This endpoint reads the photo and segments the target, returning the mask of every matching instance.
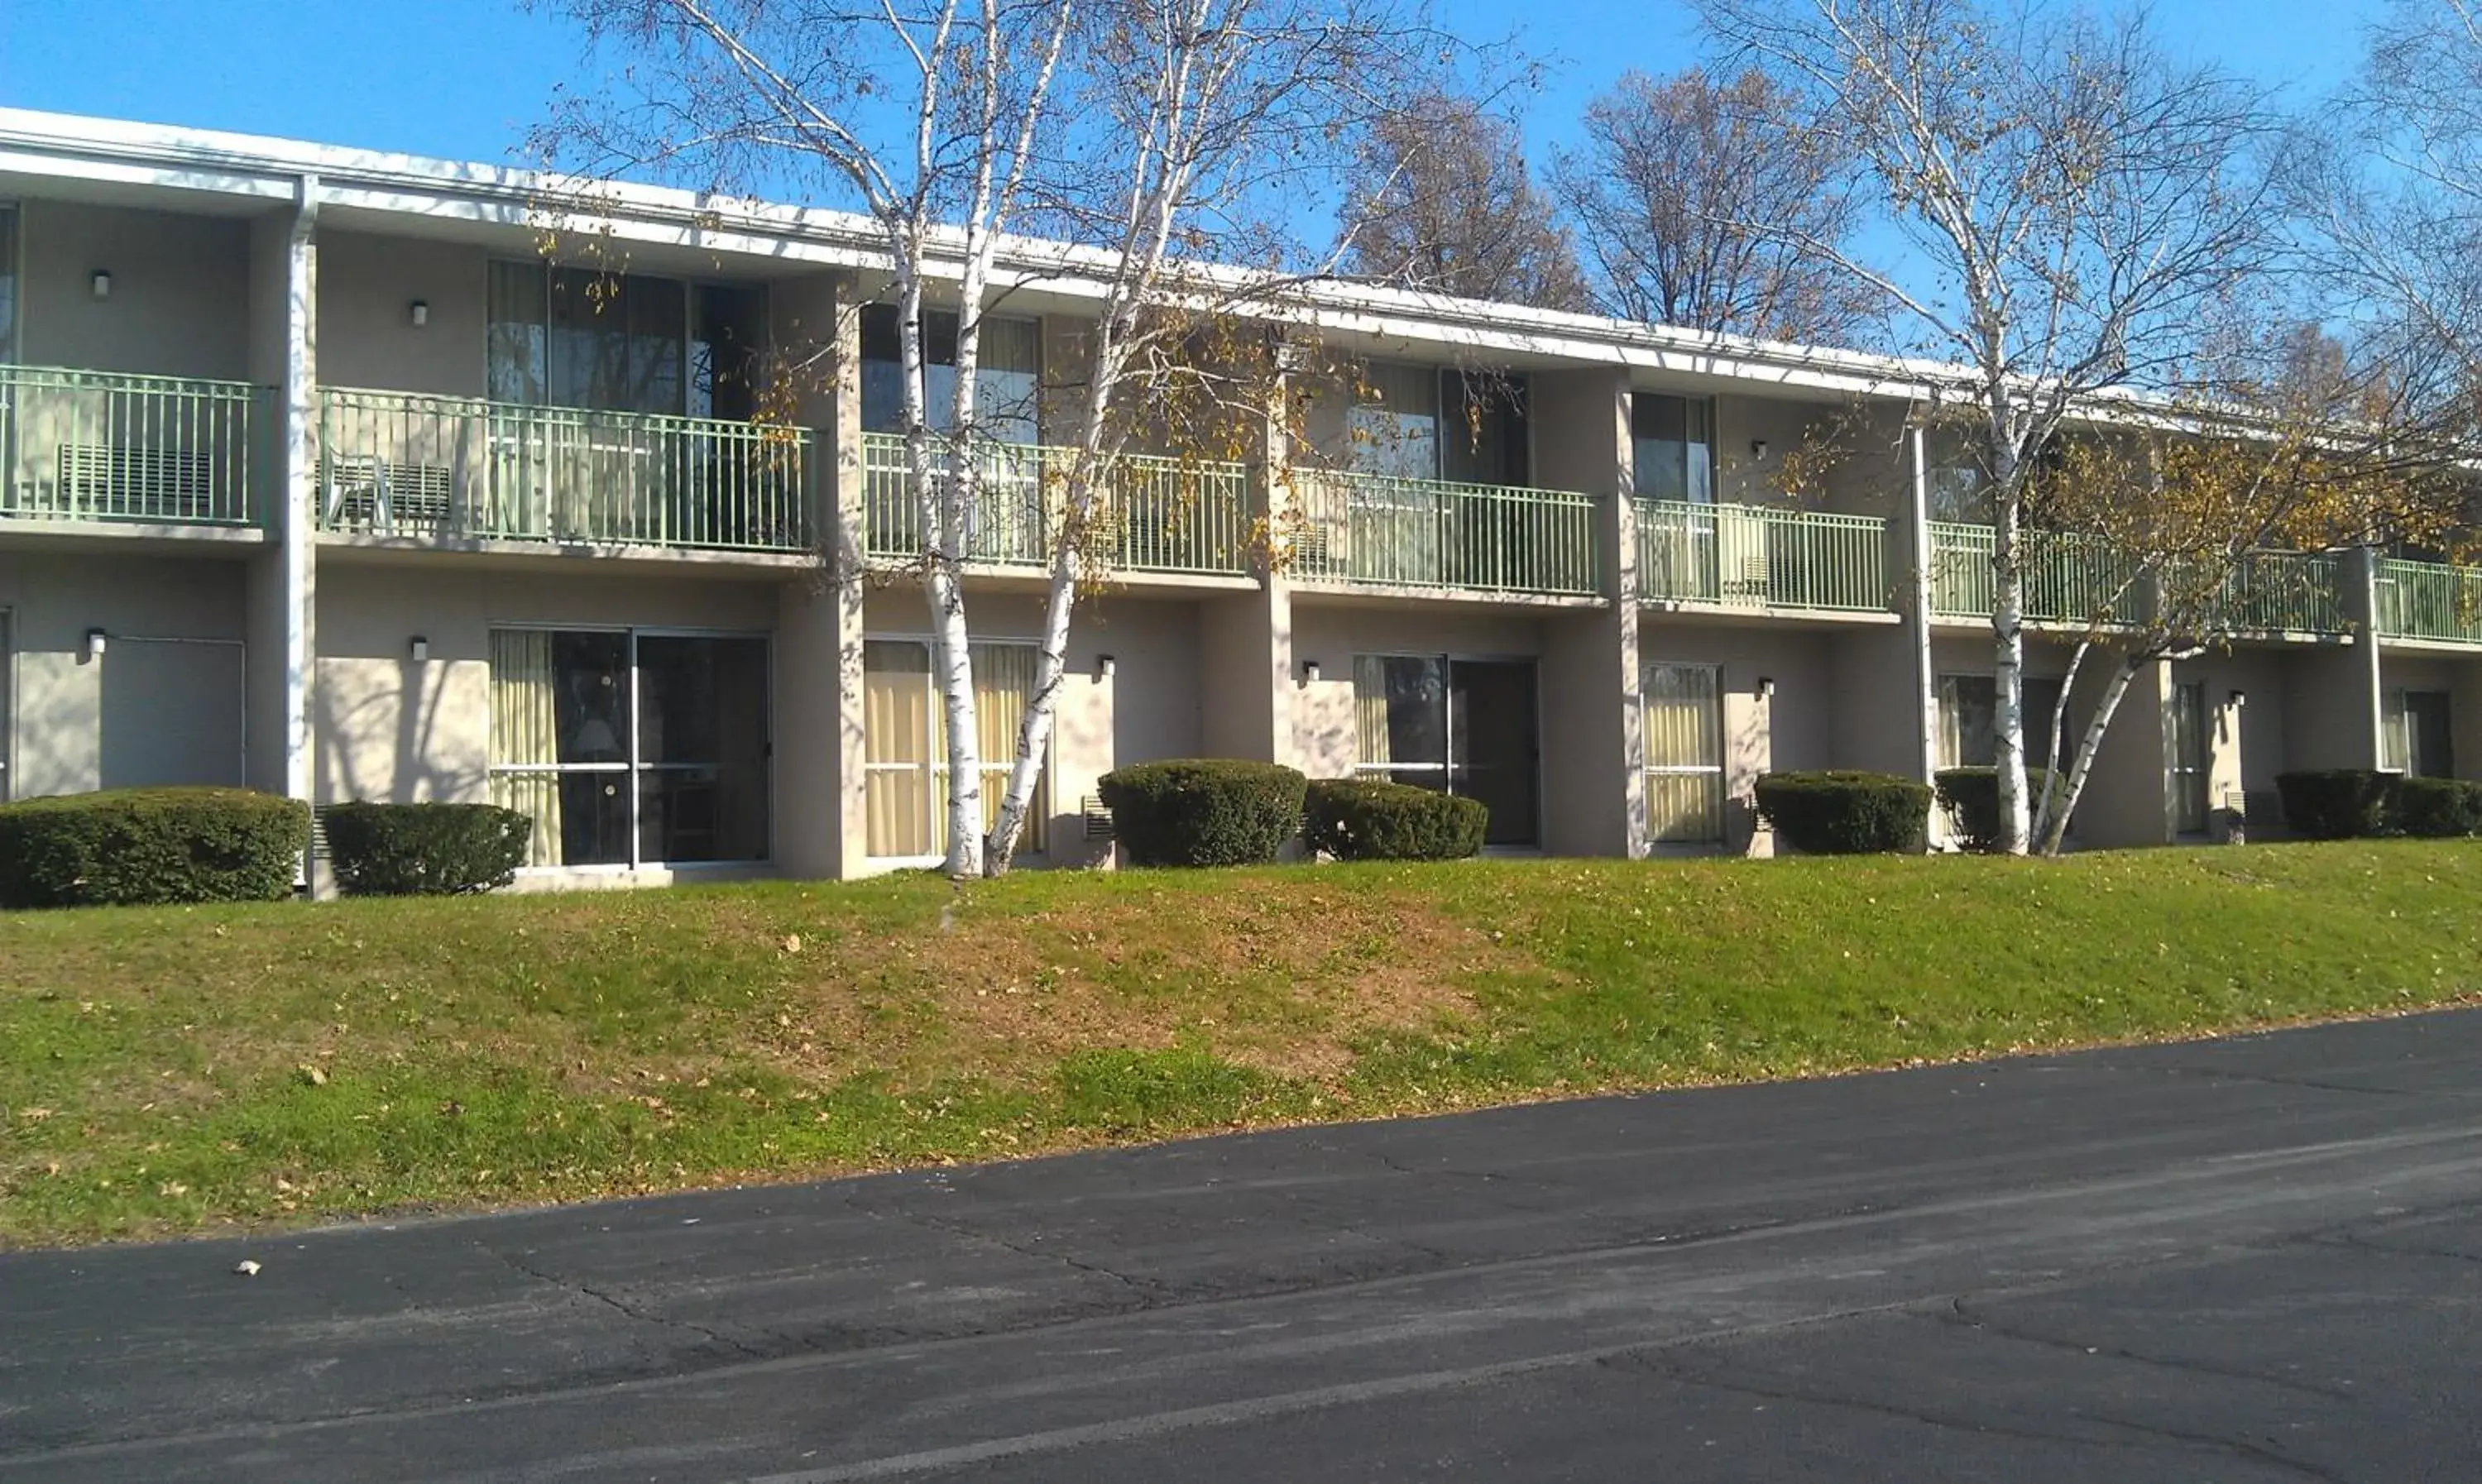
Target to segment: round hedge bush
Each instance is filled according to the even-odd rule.
[[[1958,844],[1967,851],[1989,854],[1997,850],[2000,836],[1997,769],[1990,765],[1942,769],[1935,775],[1936,795]],[[2066,777],[2045,768],[2030,768],[2026,772],[2030,825],[2046,791],[2067,786]]]
[[[2405,777],[2394,787],[2393,826],[2407,835],[2435,838],[2465,837],[2482,834],[2482,782],[2444,779]]]
[[[516,811],[486,804],[353,802],[330,806],[321,811],[330,861],[339,890],[345,895],[448,895],[475,893],[508,886],[526,860],[533,821]]]
[[[1105,775],[1098,782],[1098,795],[1113,813],[1115,835],[1134,864],[1142,866],[1208,866],[1269,862],[1301,829],[1307,780],[1299,771],[1275,764],[1229,759],[1184,759],[1133,764]]]
[[[2362,769],[2332,769],[2283,773],[2276,779],[2287,829],[2296,835],[2312,840],[2370,837],[2390,833],[2400,780],[2395,775]]]
[[[1474,856],[1483,848],[1488,823],[1488,807],[1477,800],[1395,782],[1364,779],[1313,780],[1307,786],[1304,814],[1304,836],[1308,847],[1340,860],[1456,860]]]
[[[1759,777],[1755,788],[1756,810],[1783,842],[1805,854],[1918,853],[1926,848],[1928,813],[1934,792],[1929,785],[1894,775],[1855,771],[1774,772]]]
[[[309,808],[303,802],[241,788],[165,788],[117,790],[39,798],[0,807],[0,908],[99,905],[176,904],[279,899],[292,893],[309,835]]]

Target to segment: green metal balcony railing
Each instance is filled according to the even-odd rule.
[[[421,540],[475,539],[589,545],[624,544],[804,553],[813,548],[812,437],[803,430],[725,420],[515,405],[472,399],[346,389],[324,390],[319,411],[320,526],[325,530]]]
[[[1295,470],[1293,480],[1300,524],[1292,570],[1298,576],[1416,587],[1589,596],[1601,592],[1598,501],[1593,496],[1562,490],[1460,484],[1374,474]]]
[[[263,468],[272,466],[261,446],[275,421],[270,389],[233,382],[0,365],[0,517],[237,526],[251,523],[262,506],[254,494]]]
[[[1249,571],[1248,467],[1240,464],[1124,454],[1112,462],[1101,519],[1109,524],[1096,545],[1116,570],[1207,575],[1235,575]],[[965,561],[994,565],[1048,567],[1059,526],[1073,450],[991,442],[978,448],[975,507],[967,524]],[[907,444],[900,435],[863,434],[863,548],[869,557],[913,561],[927,548]]]
[[[2135,562],[2099,538],[2053,531],[2021,531],[2024,614],[2028,622],[2085,624],[2103,615],[2131,620],[2145,599]],[[1995,575],[1992,561],[1994,531],[1985,525],[1929,522],[1931,612],[1942,618],[1988,619],[1995,603]]]
[[[1644,596],[1751,607],[1847,611],[1887,611],[1890,605],[1886,573],[1886,521],[1877,517],[1758,507],[1641,500],[1636,503],[1639,583]]]
[[[2225,622],[2233,629],[2250,632],[2340,634],[2346,631],[2340,559],[2334,554],[2257,549],[2241,554],[2224,584],[2221,596]]]
[[[2403,559],[2381,559],[2377,572],[2377,628],[2384,637],[2482,645],[2482,570]]]

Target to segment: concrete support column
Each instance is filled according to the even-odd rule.
[[[2365,545],[2349,549],[2340,565],[2344,617],[2353,636],[2351,683],[2337,702],[2355,718],[2356,760],[2341,765],[2374,769],[2384,764],[2384,667],[2379,634],[2377,584],[2378,559],[2376,548]]]
[[[779,375],[791,378],[793,419],[809,434],[806,462],[818,555],[816,567],[781,589],[774,660],[775,858],[787,874],[814,879],[861,875],[867,854],[863,690],[862,476],[859,445],[858,309],[849,277],[822,274],[777,283],[771,298]]]
[[[1894,595],[1911,685],[1910,709],[1913,720],[1912,777],[1925,784],[1932,782],[1938,766],[1938,715],[1937,683],[1931,630],[1932,609],[1931,572],[1933,553],[1928,517],[1928,461],[1926,429],[1917,424],[1907,430],[1909,476],[1905,483],[1905,494],[1889,523],[1888,559],[1895,578]]]
[[[251,240],[249,366],[251,381],[265,389],[253,459],[258,472],[253,490],[271,546],[251,560],[246,586],[247,782],[255,789],[313,801],[316,778],[312,715],[315,666],[316,333],[318,179],[302,176],[293,206],[254,221]]]
[[[1629,386],[1624,370],[1599,368],[1537,376],[1533,382],[1536,482],[1596,496],[1603,604],[1594,609],[1556,612],[1546,619],[1540,675],[1545,848],[1554,854],[1643,857],[1648,849],[1639,639],[1640,610]]]

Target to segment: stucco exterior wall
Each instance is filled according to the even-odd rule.
[[[248,377],[249,319],[251,312],[250,221],[237,217],[213,217],[31,199],[22,204],[20,228],[19,355],[27,364],[169,376],[240,380]],[[110,296],[97,300],[91,287],[96,271],[111,274]]]
[[[2377,719],[2366,698],[2369,659],[2362,645],[2311,648],[2287,655],[2287,684],[2282,714],[2285,766],[2296,769],[2374,768],[2379,759]]]
[[[247,736],[244,564],[239,561],[0,551],[0,606],[9,613],[12,707],[7,792],[16,798],[163,783],[239,784],[246,776]],[[89,658],[86,636],[93,628],[107,634],[104,653]]]
[[[2399,651],[2381,653],[2382,704],[2389,692],[2403,690],[2436,691],[2449,695],[2452,762],[2456,778],[2482,779],[2482,660],[2434,652]]]
[[[659,583],[619,575],[547,575],[371,565],[339,571],[331,554],[317,595],[320,658],[311,699],[319,803],[357,800],[481,802],[486,797],[489,741],[489,631],[499,625],[683,628],[770,634],[778,624],[779,594],[775,583],[678,579]],[[427,640],[428,659],[411,658],[411,639]]]
[[[479,246],[324,229],[320,233],[319,337],[322,379],[331,386],[480,398],[487,390],[488,253]],[[427,305],[427,325],[417,328],[411,324],[410,305],[418,300]]]

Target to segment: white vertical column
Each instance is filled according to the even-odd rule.
[[[1897,518],[1902,578],[1898,593],[1912,673],[1914,705],[1916,780],[1931,782],[1938,765],[1937,690],[1931,630],[1931,542],[1928,527],[1928,473],[1926,430],[1916,422],[1908,433],[1911,476]]]

